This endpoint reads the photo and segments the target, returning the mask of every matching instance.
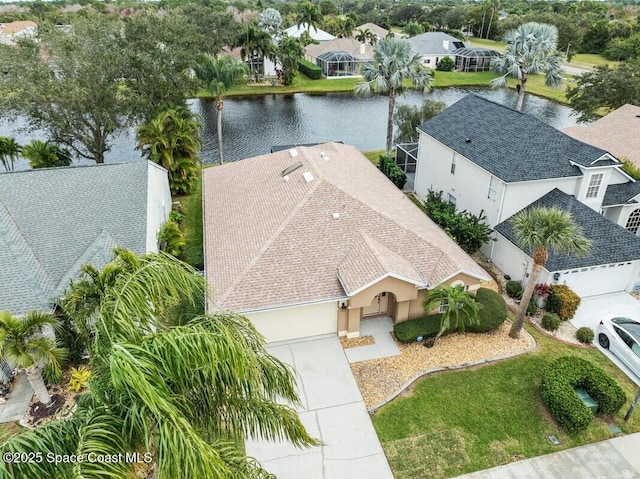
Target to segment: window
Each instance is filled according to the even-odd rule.
[[[454,195],[448,194],[448,202],[451,204],[456,205],[456,199]]]
[[[456,164],[455,154],[452,158],[451,166],[450,171],[451,174],[455,174]]]
[[[492,200],[493,201],[495,201],[497,194],[497,183],[498,183],[496,178],[492,176],[490,179],[489,187],[488,192],[488,198]]]
[[[586,198],[594,198],[598,196],[599,190],[603,179],[604,173],[597,173],[590,176],[589,182],[586,193]]]
[[[439,313],[443,313],[447,311],[449,304],[448,306],[448,301],[445,299],[443,299],[440,304],[439,309]]]
[[[628,230],[637,235],[638,230],[640,226],[640,207],[631,213],[627,221],[626,228]]]

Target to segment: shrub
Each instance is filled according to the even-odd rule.
[[[576,337],[581,343],[586,344],[591,344],[593,341],[594,337],[594,333],[592,329],[588,327],[580,327],[576,332]]]
[[[521,282],[513,280],[509,280],[506,284],[506,289],[507,295],[511,298],[519,299],[522,295],[523,289]]]
[[[69,388],[71,391],[78,392],[83,389],[87,387],[91,374],[90,370],[84,365],[77,368],[71,368],[71,374],[69,384]]]
[[[172,210],[169,214],[169,220],[174,222],[179,225],[181,224],[183,220],[185,215],[180,211],[176,210]]]
[[[538,304],[536,299],[532,297],[529,302],[527,306],[526,315],[529,316],[535,315],[538,312],[539,308]]]
[[[533,295],[534,296],[538,298],[546,300],[548,297],[550,293],[550,286],[546,284],[542,283],[538,283],[540,284],[536,284],[534,288]]]
[[[397,323],[394,327],[394,333],[398,341],[405,343],[415,342],[418,337],[422,336],[423,338],[434,337],[438,334],[440,327],[441,314],[432,314],[418,318]]]
[[[321,79],[322,71],[320,67],[310,62],[303,59],[298,59],[298,70],[309,78],[314,80]]]
[[[477,324],[465,326],[468,331],[475,332],[486,332],[494,330],[501,326],[507,316],[507,308],[503,297],[498,293],[492,290],[485,288],[479,288],[476,293],[475,299],[481,306],[478,316],[479,320]]]
[[[543,370],[541,386],[541,397],[557,421],[571,433],[583,431],[587,428],[593,417],[593,412],[579,399],[573,388],[582,388],[599,404],[599,413],[606,414],[612,414],[618,411],[626,401],[626,396],[624,392],[610,376],[589,361],[573,356],[564,356],[553,361]]]
[[[181,253],[186,243],[183,234],[178,225],[178,224],[170,220],[164,223],[157,235],[157,239],[159,243],[159,249],[173,256],[179,256]]]
[[[580,303],[581,299],[577,294],[566,285],[553,285],[550,287],[551,291],[547,300],[546,309],[550,312],[557,313],[562,321],[565,321],[573,318]]]
[[[560,319],[558,315],[554,313],[545,313],[541,320],[541,324],[544,329],[550,331],[555,331],[559,328],[560,324]]]
[[[436,70],[441,71],[452,71],[454,67],[454,63],[452,59],[450,57],[446,56],[445,57],[441,59],[438,63],[436,67]]]
[[[381,155],[379,161],[379,168],[399,189],[403,188],[406,182],[407,178],[406,173],[399,167],[398,167],[393,159],[386,156]]]
[[[48,363],[42,370],[42,375],[44,380],[47,385],[58,384],[62,381],[63,377],[63,373],[61,368],[55,367],[52,363]]]

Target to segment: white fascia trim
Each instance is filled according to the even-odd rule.
[[[236,310],[237,313],[242,314],[247,314],[279,310],[321,304],[343,301],[346,301],[350,298],[346,296],[341,296],[343,297],[339,297],[328,299],[296,303],[281,305],[271,306],[258,309],[248,309]]]
[[[423,282],[419,282],[402,276],[394,273],[387,273],[382,275],[365,285],[349,293],[349,297],[354,296],[366,289],[383,280],[389,277],[412,284],[419,288],[423,288],[427,287],[427,283]]]
[[[616,162],[619,164],[621,164],[621,162],[617,159],[608,153],[605,153],[605,154],[598,158],[589,164],[593,164],[592,165],[598,162],[598,161],[607,160],[611,160]],[[609,166],[618,166],[616,165],[606,165]]]

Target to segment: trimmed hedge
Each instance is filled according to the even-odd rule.
[[[562,321],[570,320],[574,316],[581,301],[581,298],[570,288],[566,285],[551,285],[549,296],[547,299],[546,306],[547,311],[557,313]]]
[[[553,361],[542,371],[541,396],[551,413],[559,423],[571,433],[583,431],[587,428],[594,416],[592,412],[575,393],[574,388],[582,388],[599,404],[598,412],[602,414],[615,414],[625,403],[627,398],[624,392],[620,387],[609,375],[589,361],[573,356],[564,356]]]
[[[550,331],[555,331],[559,328],[560,324],[560,320],[559,316],[555,313],[545,313],[542,318],[541,325],[545,330]]]
[[[594,333],[592,329],[588,327],[580,327],[576,332],[576,337],[581,343],[586,344],[590,344],[593,342],[594,338]]]
[[[505,321],[507,314],[506,303],[500,294],[492,290],[485,288],[479,288],[476,293],[475,298],[481,305],[478,317],[478,324],[470,325],[464,320],[465,330],[472,332],[484,332],[491,331],[497,328]],[[394,326],[394,333],[399,342],[406,343],[415,342],[417,337],[421,336],[424,338],[435,337],[438,333],[440,329],[441,313],[428,315],[399,323]]]
[[[379,163],[378,168],[400,189],[402,189],[406,183],[407,177],[406,173],[399,167],[398,167],[393,159],[383,155],[381,155],[379,159]]]
[[[507,295],[511,298],[517,299],[521,298],[523,291],[523,287],[520,281],[510,280],[506,282],[506,289]]]
[[[322,75],[322,71],[320,67],[310,62],[303,59],[298,59],[298,70],[309,78],[313,80],[321,79]]]

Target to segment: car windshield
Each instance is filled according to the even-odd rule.
[[[634,320],[627,318],[613,318],[611,321],[621,326],[629,335],[633,337],[636,342],[640,343],[640,323]]]

